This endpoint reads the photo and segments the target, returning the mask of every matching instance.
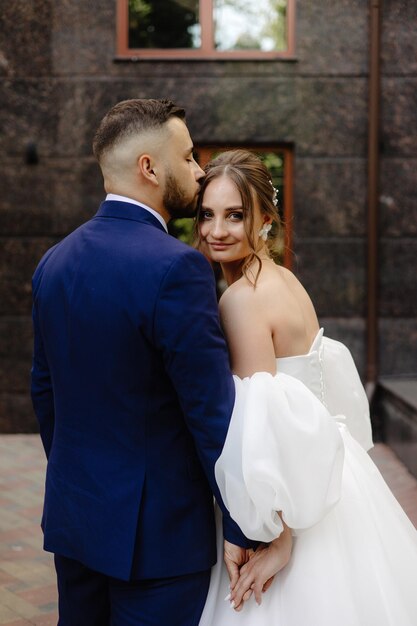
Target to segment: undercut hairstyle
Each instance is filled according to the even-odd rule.
[[[197,218],[195,224],[195,242],[197,248],[202,248],[202,243],[199,228],[199,224],[202,219],[202,202],[205,190],[212,180],[225,176],[229,178],[235,185],[241,197],[242,202],[244,226],[251,252],[242,262],[242,273],[255,288],[262,266],[262,261],[259,254],[264,242],[254,231],[254,198],[258,200],[260,210],[262,214],[271,217],[274,228],[266,244],[270,252],[274,252],[282,227],[281,221],[275,201],[276,191],[273,186],[271,175],[265,165],[257,155],[247,150],[237,149],[223,152],[207,164],[204,169],[206,174],[201,187],[197,209]],[[254,261],[257,261],[257,271],[253,274],[252,267]]]
[[[130,99],[118,103],[104,116],[95,134],[93,142],[93,153],[100,164],[102,156],[122,140],[134,135],[161,128],[170,118],[175,117],[185,121],[185,110],[167,99]]]

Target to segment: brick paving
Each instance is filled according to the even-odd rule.
[[[35,435],[1,435],[0,440],[0,624],[7,626],[53,626],[57,624],[56,587],[52,556],[42,551],[42,534],[39,526],[42,510],[43,489],[45,472],[45,460],[39,437]]]
[[[41,518],[45,461],[38,435],[0,435],[0,626],[56,626],[57,620],[56,588],[52,556],[42,551],[42,537],[38,522]],[[417,528],[417,480],[412,477],[387,446],[378,443],[370,453],[395,495]]]

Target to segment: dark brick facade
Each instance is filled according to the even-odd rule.
[[[115,0],[88,3],[81,0],[8,0],[0,8],[0,376],[0,432],[22,431],[35,429],[28,393],[31,348],[30,277],[43,252],[55,241],[94,214],[103,195],[101,176],[91,154],[91,137],[100,118],[116,101],[132,97],[168,97],[186,106],[190,130],[196,143],[292,144],[295,156],[294,191],[294,269],[310,292],[328,333],[350,345],[362,373],[365,369],[366,307],[367,113],[368,83],[368,3],[363,0],[313,0],[297,2],[296,31],[296,61],[236,62],[168,61],[115,62]],[[409,374],[417,372],[417,296],[415,259],[417,252],[417,4],[409,0],[384,0],[382,20],[382,82],[380,247],[380,373],[386,375]],[[35,142],[38,164],[26,163],[28,145]]]

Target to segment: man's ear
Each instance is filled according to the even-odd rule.
[[[157,167],[154,159],[150,155],[146,154],[142,154],[137,161],[137,168],[138,174],[145,178],[149,182],[154,186],[158,186],[159,184],[157,173],[158,167]]]

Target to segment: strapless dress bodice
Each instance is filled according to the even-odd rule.
[[[277,358],[277,373],[281,372],[287,374],[296,378],[305,384],[323,404],[326,404],[322,362],[324,346],[324,332],[322,327],[318,332],[314,340],[308,353],[301,355]]]

